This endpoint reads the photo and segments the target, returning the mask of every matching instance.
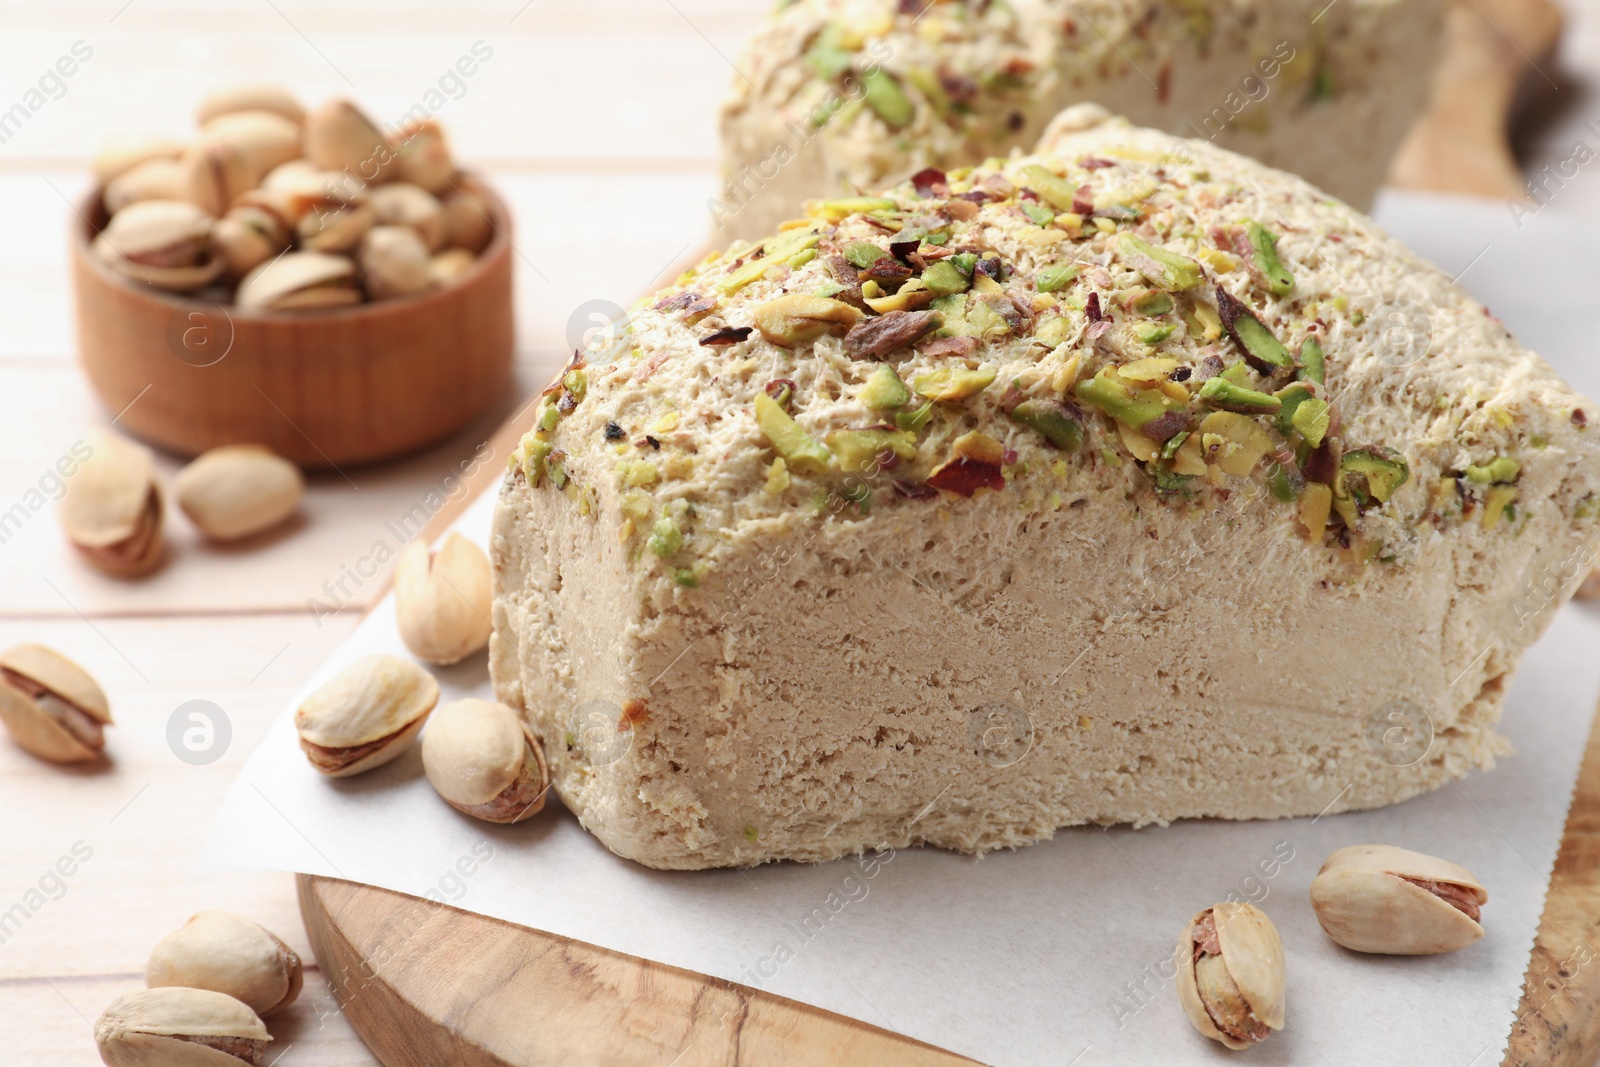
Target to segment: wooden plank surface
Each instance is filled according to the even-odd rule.
[[[524,387],[540,382],[566,353],[569,319],[592,300],[624,304],[706,234],[705,201],[716,192],[714,109],[733,76],[728,59],[768,5],[742,0],[550,0],[396,5],[370,0],[217,3],[204,0],[64,0],[0,5],[0,110],[11,105],[75,40],[90,43],[95,55],[19,132],[0,143],[0,204],[7,229],[0,252],[0,509],[20,500],[73,441],[116,415],[98,407],[74,368],[65,233],[89,156],[111,133],[184,129],[199,94],[227,81],[286,80],[309,99],[352,94],[381,115],[398,114],[418,99],[478,39],[495,53],[440,112],[461,157],[487,169],[518,215],[519,370]],[[0,545],[0,644],[41,640],[76,656],[104,682],[118,717],[109,770],[59,772],[0,744],[0,915],[38,891],[46,869],[81,840],[95,855],[0,941],[0,1065],[93,1063],[90,1022],[113,996],[137,987],[148,947],[195,910],[222,906],[254,916],[308,953],[291,881],[286,875],[207,872],[202,843],[231,773],[303,679],[344,639],[385,580],[386,568],[370,568],[371,551],[487,438],[506,408],[453,442],[395,466],[314,479],[299,530],[244,552],[208,549],[177,519],[174,563],[146,584],[114,583],[84,570],[60,544],[50,506]],[[1523,131],[1531,171],[1570,155],[1600,100],[1600,0],[1569,5],[1571,49],[1561,63],[1538,63],[1559,85],[1546,118]],[[275,1064],[362,1067],[375,1065],[313,969],[302,1006],[275,1023]],[[1531,976],[1560,1011],[1526,1019],[1530,1042],[1564,1026],[1593,1033],[1591,980],[1600,967],[1553,947]],[[209,699],[226,711],[235,733],[227,755],[209,768],[185,765],[165,746],[165,723],[178,704]],[[1585,893],[1599,817],[1593,811],[1569,825],[1556,883]],[[1557,191],[1561,209],[1600,215],[1600,168],[1586,168]],[[1592,912],[1576,905],[1559,920],[1580,935],[1592,936]],[[337,611],[311,612],[308,602],[344,578]],[[1593,751],[1584,775],[1600,790]],[[1558,913],[1553,895],[1543,947]]]

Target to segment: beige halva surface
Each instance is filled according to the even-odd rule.
[[[1080,107],[1062,116],[1035,156],[961,175],[922,197],[907,184],[879,203],[813,205],[817,258],[795,254],[797,229],[756,250],[740,245],[635,309],[631,352],[603,353],[553,389],[503,488],[492,543],[497,587],[491,666],[500,698],[524,711],[547,747],[560,796],[612,850],[655,867],[694,868],[788,858],[823,860],[868,847],[924,842],[973,852],[1040,840],[1064,824],[1305,815],[1390,804],[1492,763],[1504,744],[1493,730],[1512,671],[1570,588],[1530,602],[1522,591],[1596,540],[1600,410],[1574,394],[1477,303],[1354,211],[1299,180],[1200,142],[1181,142]],[[1187,396],[1220,368],[1255,391],[1273,391],[1295,373],[1256,374],[1216,322],[1214,284],[1239,300],[1293,353],[1311,336],[1325,347],[1332,422],[1319,449],[1394,449],[1409,475],[1391,497],[1351,471],[1333,478],[1335,514],[1323,534],[1306,490],[1284,503],[1268,482],[1318,470],[1297,428],[1280,433],[1270,417],[1216,420],[1201,399],[1171,402],[1194,430],[1172,457],[1086,399],[1085,382],[1118,382],[1145,401]],[[786,292],[840,296],[841,250],[905,237],[929,232],[913,263],[969,249],[1004,266],[965,295],[939,301],[943,326],[878,358],[848,351],[841,329],[790,350],[763,337],[706,347],[703,337],[761,322],[760,308]],[[938,392],[938,373],[997,371],[992,386],[894,414],[925,413],[893,463],[848,476],[848,429],[886,425],[861,392],[883,362],[918,392]],[[794,423],[835,453],[824,467],[779,463],[753,412],[774,380],[792,381]],[[1425,711],[1437,734],[1426,758],[1406,767],[1380,757],[1381,717],[1403,700]],[[1057,399],[1084,427],[1083,447],[1067,452],[1005,414],[1019,399]],[[1293,288],[1279,297],[1242,234],[1247,219],[1272,232]],[[1093,201],[1095,218],[1042,211],[1040,165]],[[1130,234],[1204,273],[1204,284],[1184,289]],[[1224,438],[1248,421],[1270,442],[1259,462]],[[604,707],[620,709],[623,743],[585,726]],[[1069,263],[1078,275],[1051,293],[1052,270]],[[993,486],[974,494],[955,468]]]
[[[718,240],[756,239],[771,231],[805,198],[869,192],[927,166],[954,167],[1033,145],[1056,112],[1079,101],[1096,102],[1143,125],[1207,140],[1317,181],[1322,188],[1361,208],[1370,207],[1393,154],[1424,105],[1444,31],[1441,0],[1176,0],[1023,0],[990,4],[885,0],[800,0],[780,7],[740,55],[722,118],[724,186],[716,219]]]

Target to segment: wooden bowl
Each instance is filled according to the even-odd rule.
[[[260,443],[308,469],[329,468],[388,459],[442,440],[483,411],[511,385],[514,341],[510,223],[504,204],[490,192],[497,233],[467,275],[452,286],[411,298],[380,301],[325,311],[246,313],[228,305],[166,292],[125,279],[92,255],[90,243],[109,219],[96,189],[83,206],[72,239],[78,337],[82,362],[97,393],[122,428],[162,448],[188,457],[223,444]]]

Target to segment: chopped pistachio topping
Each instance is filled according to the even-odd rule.
[[[1306,338],[1302,344],[1299,356],[1300,371],[1299,375],[1302,379],[1320,384],[1325,384],[1325,356],[1321,345],[1316,337],[1312,336]]]
[[[915,108],[896,79],[881,68],[869,72],[863,76],[866,103],[891,129],[900,129],[911,124],[915,117]]]
[[[1065,288],[1080,275],[1081,269],[1077,264],[1045,267],[1038,272],[1035,281],[1036,291],[1043,293],[1053,293]]]
[[[1083,427],[1080,417],[1070,408],[1058,401],[1042,398],[1036,398],[1021,402],[1009,412],[1009,416],[1014,422],[1032,429],[1058,448],[1069,453],[1077,451],[1083,442]]]
[[[1022,168],[1022,175],[1026,181],[1028,187],[1044,201],[1054,207],[1057,212],[1072,212],[1078,190],[1077,186],[1063,179],[1039,164],[1030,164]]]
[[[879,364],[859,393],[859,399],[869,408],[880,411],[887,411],[901,408],[911,400],[911,394],[894,369],[889,364]]]
[[[755,411],[759,427],[780,457],[784,459],[791,470],[814,473],[820,473],[828,469],[831,452],[801,427],[770,397],[762,393],[755,396]]]
[[[1519,461],[1509,457],[1501,456],[1482,466],[1468,466],[1464,472],[1469,481],[1482,485],[1514,483],[1520,475],[1521,465]]]
[[[839,430],[828,435],[827,442],[838,462],[840,469],[848,473],[875,473],[884,466],[884,458],[890,454],[902,460],[913,459],[917,452],[916,436],[914,432],[875,428],[855,430]]]
[[[1295,361],[1284,346],[1243,303],[1218,285],[1215,290],[1222,324],[1253,366],[1264,374],[1295,367]]]
[[[956,265],[947,260],[943,260],[930,265],[920,277],[926,287],[937,296],[947,296],[965,292],[971,285],[970,279],[960,271]]]
[[[963,400],[985,390],[995,379],[998,371],[992,366],[983,366],[974,370],[960,367],[945,367],[919,375],[913,381],[912,385],[917,394],[929,400],[944,403]]]
[[[1187,257],[1150,244],[1130,233],[1123,233],[1120,239],[1120,254],[1152,283],[1167,291],[1183,291],[1199,286],[1203,280],[1203,273],[1198,263]]]
[[[1197,399],[1212,407],[1228,411],[1257,415],[1267,415],[1278,414],[1284,402],[1275,396],[1237,385],[1224,376],[1207,380],[1196,395]]]
[[[1284,296],[1292,291],[1295,283],[1292,273],[1284,266],[1277,252],[1276,237],[1264,227],[1252,220],[1247,220],[1245,224],[1249,240],[1254,250],[1254,261],[1257,268],[1268,281],[1270,291],[1275,295]]]
[[[1387,503],[1392,496],[1410,477],[1409,467],[1402,455],[1395,450],[1382,446],[1373,446],[1345,452],[1341,460],[1341,472],[1352,497],[1360,504],[1365,496],[1379,504]]]

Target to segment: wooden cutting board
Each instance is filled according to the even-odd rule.
[[[913,1065],[943,1067],[974,1062],[885,1030],[750,988],[392,892],[330,879],[300,876],[299,897],[308,936],[348,1019],[386,1067],[540,1067],[577,1064],[660,1065]],[[1398,157],[1393,179],[1397,186],[1507,198],[1522,196],[1522,182],[1505,133],[1518,88],[1559,37],[1561,17],[1545,0],[1454,0],[1439,101]],[[1600,728],[1599,716],[1589,738],[1506,1058],[1505,1067],[1563,1067],[1593,1064],[1600,1056]],[[492,455],[508,455],[525,429],[521,415],[498,431]],[[457,517],[464,504],[437,514],[424,536],[435,538]],[[485,468],[473,489],[488,488],[499,472]]]

